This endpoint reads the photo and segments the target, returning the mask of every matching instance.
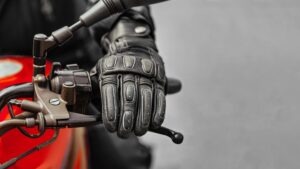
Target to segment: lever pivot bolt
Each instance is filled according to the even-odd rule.
[[[59,99],[55,98],[51,99],[50,98],[49,102],[51,105],[56,106],[60,104],[60,103]]]

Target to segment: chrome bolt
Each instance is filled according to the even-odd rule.
[[[60,103],[59,99],[55,98],[51,99],[50,98],[49,102],[51,105],[56,106],[60,104]]]

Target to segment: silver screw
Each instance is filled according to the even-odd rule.
[[[59,99],[55,98],[51,99],[50,98],[49,102],[51,105],[56,106],[60,104],[60,103]]]

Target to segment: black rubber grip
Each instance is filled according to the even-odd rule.
[[[167,92],[165,93],[169,94],[173,94],[177,93],[181,90],[182,86],[182,83],[177,79],[171,78],[167,78],[167,83],[166,90]]]

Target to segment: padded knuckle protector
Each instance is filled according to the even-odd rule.
[[[133,74],[138,75],[152,79],[163,85],[165,85],[166,80],[164,68],[164,64],[158,55],[152,55],[150,56],[144,53],[130,52],[126,52],[128,53],[123,53],[109,56],[105,56],[105,57],[101,59],[102,66],[100,66],[101,71],[102,75],[123,74]]]
[[[131,56],[125,55],[124,57],[123,55],[123,60],[124,66],[125,68],[132,69],[134,67],[136,60],[137,59],[133,56]]]
[[[141,60],[143,72],[147,74],[151,74],[151,72],[153,72],[154,65],[152,61],[148,59],[143,59]]]

